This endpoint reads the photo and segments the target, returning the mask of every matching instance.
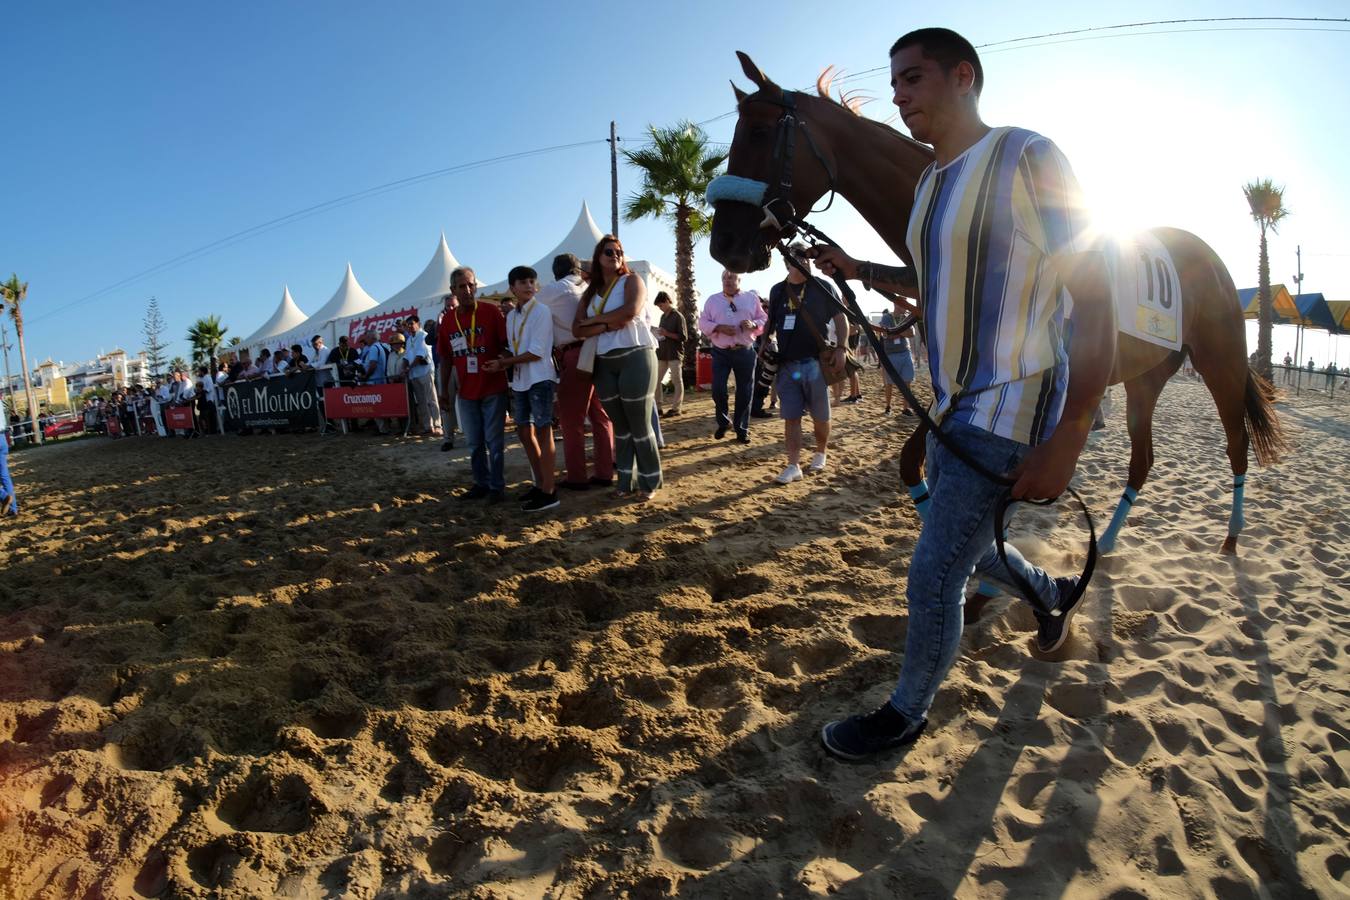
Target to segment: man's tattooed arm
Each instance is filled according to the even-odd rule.
[[[859,263],[857,269],[857,276],[868,289],[880,289],[918,299],[918,286],[916,273],[913,267],[888,266],[877,263],[864,261]]]

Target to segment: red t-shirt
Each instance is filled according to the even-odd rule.
[[[487,360],[500,358],[507,343],[505,318],[496,304],[477,300],[471,313],[461,305],[442,315],[437,338],[438,360],[453,359],[459,382],[458,394],[466,400],[477,400],[506,391],[508,386],[505,372],[487,373],[482,366]],[[454,338],[464,336],[467,350],[455,351],[453,347]],[[471,355],[477,358],[478,372],[468,372],[468,360]]]

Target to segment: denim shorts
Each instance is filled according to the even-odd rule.
[[[531,425],[538,427],[552,427],[556,384],[550,380],[537,382],[525,391],[512,391],[512,416],[516,426]]]
[[[908,350],[900,353],[888,353],[887,357],[898,374],[906,383],[913,382],[915,375],[915,371],[912,356]],[[894,383],[888,370],[884,370],[886,379],[890,383]]]
[[[812,420],[818,422],[827,422],[830,418],[830,403],[829,390],[821,371],[818,359],[808,358],[779,364],[777,383],[781,419],[799,419],[809,410]]]

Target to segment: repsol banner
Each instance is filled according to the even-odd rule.
[[[329,418],[339,419],[390,418],[406,418],[409,414],[407,386],[401,383],[352,387],[327,388],[324,392],[324,405]]]
[[[316,373],[310,372],[228,384],[221,387],[223,394],[224,427],[228,432],[244,429],[320,427],[323,418],[318,395]]]

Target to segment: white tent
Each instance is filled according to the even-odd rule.
[[[288,287],[284,287],[282,299],[278,307],[271,317],[248,338],[240,342],[240,346],[251,347],[265,344],[269,339],[282,334],[302,324],[308,317],[295,303],[289,292]]]
[[[443,298],[449,291],[451,273],[460,265],[450,250],[442,232],[437,248],[426,267],[409,285],[381,304],[335,325],[338,334],[358,334],[372,327],[383,334],[391,329],[394,320],[415,313],[424,321],[439,314],[443,307]]]
[[[318,311],[296,327],[285,333],[276,335],[258,343],[269,348],[299,344],[308,349],[312,335],[321,334],[329,347],[336,346],[336,339],[343,322],[377,306],[377,302],[360,286],[349,262],[343,280],[334,294]]]
[[[569,232],[553,249],[533,265],[539,276],[539,282],[543,284],[553,281],[552,272],[552,264],[555,257],[564,253],[573,253],[583,262],[589,261],[593,255],[596,245],[604,235],[595,222],[591,215],[587,204],[583,201],[579,216]],[[504,279],[497,283],[480,289],[480,294],[489,296],[503,294],[509,290],[509,283]]]

